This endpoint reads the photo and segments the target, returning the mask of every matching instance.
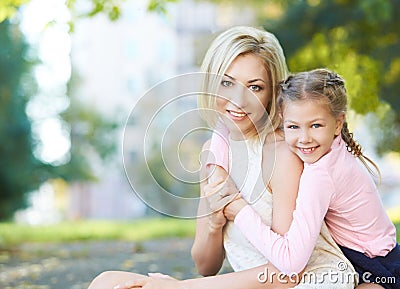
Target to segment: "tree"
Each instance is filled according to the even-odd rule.
[[[0,23],[9,18],[13,16],[17,11],[20,6],[25,3],[29,2],[29,0],[2,0],[0,3]]]
[[[88,10],[81,12],[82,11],[77,12],[76,6],[79,4],[80,0],[67,0],[66,4],[70,11],[72,16],[72,21],[69,23],[72,31],[74,22],[77,18],[83,18],[92,17],[98,14],[103,14],[107,15],[110,20],[113,21],[117,20],[121,14],[121,10],[123,3],[127,0],[89,0],[91,5],[89,6]],[[0,23],[5,20],[13,17],[18,10],[21,5],[26,4],[30,2],[30,0],[2,0],[0,3]],[[148,4],[148,10],[153,11],[159,13],[166,13],[167,9],[166,7],[168,3],[177,2],[180,0],[150,0]]]
[[[71,146],[69,162],[56,168],[56,173],[66,181],[84,181],[96,179],[92,162],[98,163],[108,161],[108,158],[112,156],[117,147],[116,134],[118,128],[118,124],[123,122],[119,120],[111,120],[105,117],[98,112],[79,101],[75,88],[79,86],[79,77],[72,72],[72,76],[69,82],[68,89],[70,100],[70,106],[65,112],[61,114],[62,118],[69,124],[70,128]]]
[[[363,114],[374,112],[380,120],[377,152],[395,151],[400,152],[400,101],[397,95],[400,84],[400,37],[398,27],[400,27],[400,0],[394,0],[389,1],[383,0],[351,1],[347,0],[327,0],[323,1],[283,1],[282,7],[283,15],[277,21],[265,21],[264,26],[277,34],[285,50],[291,71],[305,70],[323,66],[328,67],[343,75],[346,80],[350,99],[350,107],[358,113]]]
[[[89,180],[94,179],[93,167],[90,163],[93,158],[104,160],[114,152],[116,147],[115,133],[117,127],[116,123],[110,121],[92,109],[80,105],[75,102],[60,116],[69,125],[71,134],[71,142],[70,159],[66,164],[58,165],[46,163],[35,155],[35,148],[40,142],[32,133],[32,123],[26,113],[26,108],[29,101],[37,92],[37,85],[31,69],[39,62],[25,40],[16,21],[3,20],[0,24],[0,137],[2,141],[0,148],[0,220],[5,220],[11,218],[14,212],[27,206],[27,196],[44,182],[56,178],[62,178],[67,181]],[[21,3],[21,0],[7,3]]]
[[[25,108],[28,101],[35,91],[35,83],[29,71],[33,64],[27,58],[26,52],[28,48],[17,26],[11,24],[7,21],[3,21],[0,25],[0,137],[2,141],[0,148],[0,220],[3,220],[11,216],[16,209],[23,208],[26,204],[26,194],[35,189],[48,177],[50,166],[43,164],[34,157],[32,148],[35,143],[31,136],[31,124],[25,112]]]

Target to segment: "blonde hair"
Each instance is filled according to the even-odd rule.
[[[305,72],[301,72],[290,76],[285,80],[280,83],[280,88],[278,100],[278,104],[282,112],[283,107],[287,102],[301,100],[310,99],[324,102],[334,117],[338,118],[341,114],[345,114],[347,110],[347,93],[344,79],[336,73],[329,70],[320,68]],[[353,134],[349,131],[347,122],[345,119],[341,132],[341,136],[345,142],[348,151],[353,155],[358,157],[372,175],[377,176],[368,164],[372,165],[379,178],[381,178],[380,170],[374,162],[363,154],[361,145],[353,139]]]
[[[217,88],[224,74],[234,60],[240,55],[249,54],[253,54],[261,58],[265,64],[266,69],[269,77],[271,94],[272,98],[266,110],[272,123],[269,128],[269,122],[265,121],[262,126],[257,128],[259,132],[265,132],[268,128],[272,131],[279,127],[280,120],[276,101],[279,82],[287,76],[288,72],[282,47],[276,37],[271,33],[257,28],[244,26],[237,26],[227,30],[219,35],[211,44],[204,58],[201,69],[205,76],[203,91],[207,93],[199,94],[198,101],[198,105],[202,116],[211,127],[215,128],[218,121],[218,116],[215,112],[216,108],[216,97]]]

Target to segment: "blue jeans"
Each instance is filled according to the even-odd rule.
[[[353,265],[359,276],[359,284],[368,282],[376,283],[388,289],[400,289],[400,246],[397,244],[386,256],[381,256],[370,258],[362,253],[339,245],[340,248],[344,254]]]

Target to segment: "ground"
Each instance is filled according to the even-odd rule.
[[[52,288],[63,289],[86,289],[90,281],[99,273],[106,270],[124,270],[138,273],[161,272],[179,278],[198,277],[197,273],[190,255],[190,249],[194,239],[184,239],[172,238],[174,239],[155,240],[143,242],[99,241],[78,242],[63,244],[25,244],[13,250],[0,252],[0,288],[5,289],[15,288],[32,289],[48,289]],[[223,271],[229,271],[229,266],[225,265]]]

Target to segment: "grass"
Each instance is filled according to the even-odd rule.
[[[9,248],[27,242],[67,242],[87,240],[114,240],[143,241],[151,239],[174,237],[190,237],[194,236],[195,230],[195,221],[170,218],[152,218],[150,219],[137,220],[130,222],[100,221],[89,221],[67,222],[55,225],[37,226],[22,225],[11,223],[0,223],[0,248]],[[400,219],[392,219],[396,226],[397,230],[397,239],[400,243]]]
[[[5,248],[14,246],[28,242],[66,242],[88,240],[117,240],[140,241],[159,238],[173,237],[174,236],[181,237],[194,236],[195,228],[195,220],[185,220],[170,218],[152,218],[150,219],[137,220],[129,222],[99,221],[87,221],[67,222],[55,225],[37,226],[22,225],[11,223],[0,223],[0,248]]]

